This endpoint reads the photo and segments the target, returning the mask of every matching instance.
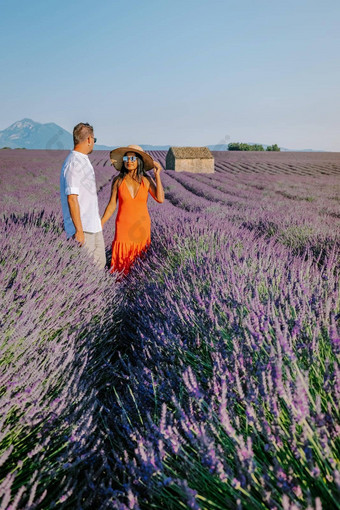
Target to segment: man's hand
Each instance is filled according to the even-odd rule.
[[[154,165],[154,174],[155,178],[159,175],[162,169],[161,165],[157,161],[153,161]]]
[[[79,244],[81,246],[85,243],[85,239],[84,232],[82,231],[76,231],[76,232],[73,237]]]

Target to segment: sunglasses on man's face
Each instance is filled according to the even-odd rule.
[[[95,144],[97,142],[97,138],[96,138],[92,136],[92,137],[94,141]]]
[[[123,159],[124,162],[128,162],[129,161],[133,162],[137,161],[137,157],[135,156],[124,156]]]

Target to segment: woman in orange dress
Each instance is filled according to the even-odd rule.
[[[136,258],[149,246],[151,239],[151,224],[147,205],[148,193],[159,203],[164,202],[164,192],[160,176],[161,167],[159,163],[152,160],[151,156],[144,152],[140,146],[130,145],[111,151],[110,156],[111,161],[120,173],[113,181],[110,200],[101,219],[102,227],[114,212],[118,201],[118,211],[116,219],[115,236],[112,245],[111,272],[116,271],[128,274],[131,266]],[[155,181],[145,173],[153,168]]]

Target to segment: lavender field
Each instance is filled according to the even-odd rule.
[[[340,153],[214,153],[216,173],[210,175],[161,172],[167,200],[162,205],[148,201],[152,224],[152,247],[124,281],[93,267],[78,248],[64,238],[59,197],[59,172],[67,151],[0,150],[1,232],[0,509],[99,509],[312,510],[340,509],[340,431],[339,408],[340,382],[340,306],[339,283],[340,227]],[[96,151],[90,157],[96,173],[100,213],[108,202],[113,171],[106,152]],[[114,227],[114,217],[105,226],[104,235],[109,259]],[[150,153],[164,165],[166,152]]]

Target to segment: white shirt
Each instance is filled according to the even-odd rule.
[[[95,177],[94,170],[88,156],[82,153],[72,150],[65,160],[61,170],[60,181],[60,191],[65,230],[68,238],[75,234],[76,230],[71,217],[67,200],[67,195],[73,194],[78,195],[78,199],[81,221],[84,232],[96,233],[102,230],[99,212]]]

